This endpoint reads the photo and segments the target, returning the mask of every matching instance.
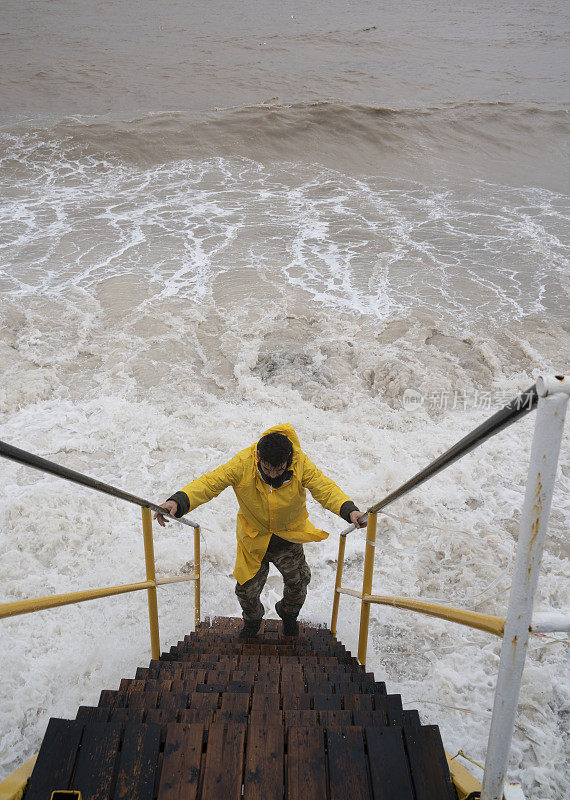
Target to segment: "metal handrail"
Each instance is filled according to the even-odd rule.
[[[143,590],[155,586],[154,581],[147,581],[108,587],[104,587],[42,597],[4,603],[0,603],[0,619],[52,608],[73,604],[90,600]]]
[[[362,596],[363,603],[381,604],[391,607],[419,612],[427,615],[449,620],[471,628],[495,634],[500,637],[504,636],[505,618],[494,615],[485,614],[447,605],[402,597],[374,595]]]
[[[0,604],[0,619],[13,616],[109,596],[147,589],[152,659],[158,659],[160,655],[157,596],[157,586],[187,581],[194,581],[195,609],[195,622],[197,626],[200,621],[200,527],[198,523],[180,518],[170,517],[163,508],[144,499],[64,466],[0,441],[0,456],[117,498],[141,507],[146,576],[146,581],[111,587],[102,587],[46,597],[29,599]],[[194,528],[194,575],[160,578],[156,579],[151,510],[164,514],[170,519]]]
[[[443,470],[473,450],[494,435],[500,432],[527,414],[536,407],[538,400],[537,386],[534,384],[468,434],[406,482],[368,509],[366,514],[376,513],[390,504],[399,499]],[[339,534],[345,536],[356,528],[353,524]]]
[[[99,480],[90,477],[79,472],[8,444],[0,440],[0,456],[5,458],[84,486],[144,508],[148,508],[180,523],[195,528],[201,527],[198,523],[182,518],[171,518],[165,510],[158,505]]]
[[[367,510],[365,518],[376,514],[390,504],[425,482],[480,445],[492,436],[503,430],[535,408],[538,402],[537,385],[533,384],[509,403],[478,426],[410,479]],[[356,529],[355,525],[350,525],[340,533],[339,548],[331,624],[331,632],[336,635],[340,594],[355,592],[342,587],[342,578],[346,536]],[[368,533],[367,541],[371,538]]]

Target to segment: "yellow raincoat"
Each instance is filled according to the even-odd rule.
[[[231,485],[239,503],[236,532],[237,540],[237,553],[234,576],[240,585],[257,574],[273,533],[290,542],[302,543],[325,540],[329,533],[315,528],[309,520],[306,505],[306,488],[324,508],[338,515],[342,504],[350,499],[332,480],[324,475],[301,450],[298,437],[291,424],[281,424],[268,429],[263,435],[274,432],[285,434],[293,446],[292,478],[275,490],[263,481],[257,468],[257,442],[237,453],[230,461],[192,481],[182,490],[189,498],[191,511],[215,497]]]

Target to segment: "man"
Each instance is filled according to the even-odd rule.
[[[259,598],[268,576],[269,563],[273,563],[284,577],[284,597],[274,607],[283,621],[283,634],[293,636],[299,633],[297,618],[304,601],[311,574],[304,556],[302,543],[327,539],[329,533],[317,529],[309,522],[306,507],[306,488],[323,507],[359,527],[365,527],[366,523],[361,521],[364,515],[338,486],[312,463],[301,449],[298,437],[290,424],[282,424],[267,430],[258,442],[241,451],[225,464],[193,481],[161,505],[170,516],[179,517],[215,497],[228,486],[232,486],[239,503],[236,533],[238,545],[234,576],[237,581],[235,591],[241,606],[244,624],[240,637],[256,636],[265,610]],[[166,517],[157,512],[154,517],[164,527]]]

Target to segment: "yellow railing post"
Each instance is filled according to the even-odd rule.
[[[339,546],[335,585],[331,625],[331,633],[336,636],[337,628],[337,622],[339,606],[340,596],[339,590],[342,584],[342,579],[346,541],[346,536],[341,535],[339,541]]]
[[[375,549],[377,522],[377,513],[368,513],[365,556],[361,606],[360,626],[358,648],[358,661],[364,666],[366,661],[370,608],[370,603],[364,600],[364,597],[371,594],[373,574]]]
[[[146,573],[147,580],[156,582],[151,509],[148,507],[142,507],[142,518]],[[156,584],[147,590],[148,596],[149,621],[150,627],[151,649],[151,655],[152,659],[158,659],[160,656],[160,651],[158,617]]]
[[[201,616],[200,605],[200,593],[201,589],[200,584],[200,527],[196,527],[194,530],[194,571],[197,578],[195,582],[195,628],[199,625]]]

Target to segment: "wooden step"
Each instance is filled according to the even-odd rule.
[[[51,719],[24,800],[49,798],[54,789],[80,789],[83,800],[262,800],[441,800],[455,800],[437,726],[422,726],[417,711],[403,709],[400,695],[387,694],[385,684],[375,681],[332,636],[328,630],[302,625],[299,639],[283,638],[277,621],[265,621],[255,641],[245,643],[237,638],[242,620],[222,619],[201,626],[147,667],[138,668],[133,678],[124,678],[117,689],[102,690],[97,707],[80,706],[75,721]]]

